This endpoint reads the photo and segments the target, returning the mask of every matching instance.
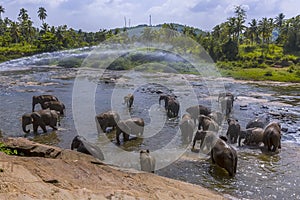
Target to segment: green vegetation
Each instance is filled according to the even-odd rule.
[[[0,142],[0,152],[4,152],[5,154],[12,155],[18,155],[18,153],[16,149],[12,150],[12,149],[6,147],[5,144],[4,144]]]
[[[45,21],[47,17],[47,12],[45,8],[40,7],[37,12],[38,16],[42,23],[42,26],[38,28],[34,27],[26,9],[21,8],[16,22],[6,18],[2,19],[1,13],[5,13],[5,9],[0,4],[0,62],[24,56],[32,55],[37,53],[54,51],[96,45],[105,40],[112,38],[115,43],[124,44],[128,42],[138,42],[142,41],[162,43],[172,42],[178,48],[173,51],[179,54],[185,53],[203,56],[205,52],[191,42],[186,44],[181,37],[177,37],[176,31],[182,33],[201,45],[215,62],[223,75],[230,76],[241,79],[299,82],[300,68],[300,15],[285,20],[285,16],[282,12],[274,18],[253,19],[246,25],[246,11],[240,6],[235,7],[234,16],[229,18],[224,22],[214,27],[211,32],[205,32],[196,28],[172,23],[159,25],[156,27],[159,29],[152,29],[145,25],[137,26],[143,30],[139,36],[128,36],[128,28],[108,30],[100,30],[97,32],[84,32],[81,30],[75,30],[64,25],[56,27],[48,25]],[[150,71],[155,70],[163,71],[161,66],[166,66],[168,71],[170,68],[183,73],[196,73],[186,62],[173,62],[169,60],[148,60],[148,57],[141,54],[121,56],[110,64],[110,69],[124,70],[136,67],[143,69],[148,66]],[[52,61],[48,64],[53,64],[66,67],[79,67],[84,59],[81,58],[65,58],[67,59]],[[95,67],[103,64],[101,60],[85,64],[91,67]],[[165,32],[166,29],[174,30],[174,32]],[[147,52],[151,52],[151,49],[146,49]],[[140,66],[146,63],[149,65]]]

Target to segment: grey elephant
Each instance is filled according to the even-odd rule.
[[[94,156],[96,158],[101,159],[99,160],[104,160],[104,156],[102,151],[98,146],[87,141],[84,137],[80,136],[76,135],[78,136],[75,136],[73,140],[72,139],[71,150],[75,150],[75,149],[79,152]]]
[[[62,102],[58,101],[47,101],[49,102],[44,102],[42,107],[45,109],[49,109],[48,108],[51,110],[54,110],[59,112],[59,114],[63,116],[64,114],[65,106]]]
[[[264,118],[260,117],[258,118],[253,119],[247,123],[246,128],[246,129],[251,128],[256,128],[254,127],[263,128],[269,123],[269,117]]]
[[[160,105],[162,100],[163,100],[165,104],[165,108],[167,111],[168,103],[169,99],[172,98],[176,99],[176,96],[175,95],[165,94],[161,94],[159,98],[159,105]]]
[[[186,109],[186,112],[190,114],[194,120],[194,123],[196,123],[196,121],[199,117],[199,115],[203,115],[208,116],[211,112],[212,111],[208,108],[202,105],[195,105],[197,106],[192,106]]]
[[[195,135],[193,141],[192,151],[194,149],[195,149],[196,142],[200,140],[200,150],[204,152],[205,153],[209,153],[214,145],[216,141],[217,137],[216,133],[212,131],[202,131],[198,130]]]
[[[245,130],[246,134],[245,139],[243,143],[246,145],[253,146],[259,146],[262,142],[263,144],[263,141],[264,129],[260,128],[249,128]]]
[[[124,99],[124,104],[126,104],[128,108],[131,108],[134,101],[134,95],[133,94],[129,94],[125,96]]]
[[[240,134],[240,132],[241,128],[239,123],[237,119],[229,118],[227,119],[228,127],[226,135],[228,137],[230,142],[234,144],[237,143],[237,140]]]
[[[219,125],[212,119],[207,116],[203,115],[200,115],[199,118],[198,130],[201,130],[202,127],[202,130],[207,131],[207,130],[212,131],[218,132],[219,130]]]
[[[195,124],[190,114],[184,114],[182,117],[181,121],[179,123],[179,129],[180,127],[183,143],[188,144],[192,141],[193,134],[195,126]]]
[[[180,106],[179,102],[174,98],[169,98],[167,105],[167,115],[170,119],[171,118],[177,117],[179,112]]]
[[[22,128],[25,133],[29,133],[30,131],[31,130],[26,130],[26,126],[32,124],[33,124],[33,129],[34,133],[38,133],[37,132],[39,125],[42,129],[45,134],[47,131],[46,126],[49,126],[54,129],[52,130],[57,130],[57,124],[60,125],[59,120],[59,116],[56,111],[52,110],[40,110],[35,112],[24,114],[22,117]]]
[[[226,97],[221,97],[219,100],[221,107],[222,113],[223,113],[227,116],[231,113],[233,106],[233,102],[232,97],[228,96],[224,96]]]
[[[117,126],[117,124],[120,119],[120,117],[118,113],[114,111],[108,111],[99,114],[95,116],[95,120],[97,125],[98,133],[105,132],[108,127],[112,127],[112,129],[116,128]]]
[[[265,128],[263,134],[263,141],[266,148],[267,146],[268,151],[276,152],[277,150],[281,148],[281,127],[279,123],[277,122],[270,122]]]
[[[120,144],[120,140],[119,137],[122,132],[123,134],[123,136],[124,142],[129,141],[129,137],[131,134],[136,135],[138,136],[143,135],[144,129],[145,124],[143,119],[141,118],[139,118],[135,117],[137,118],[132,118],[125,120],[121,120],[117,123],[116,134],[116,138],[117,144]]]
[[[155,172],[155,168],[156,162],[155,157],[154,157],[150,155],[150,151],[148,150],[141,150],[140,153],[140,160],[141,170],[144,171],[153,173]]]
[[[237,170],[237,165],[238,159],[236,150],[229,144],[226,143],[226,138],[224,137],[220,137],[222,138],[218,138],[216,142],[211,151],[211,155],[212,163],[215,164],[215,163],[222,168],[223,168],[228,172],[229,176],[233,176],[236,174]]]
[[[229,92],[224,92],[226,93],[220,93],[218,96],[218,103],[222,97],[223,98],[228,97],[230,99],[232,107],[233,107],[233,103],[235,98],[233,94]]]
[[[47,108],[43,107],[45,102],[54,101],[59,101],[58,98],[53,95],[41,95],[37,96],[33,96],[32,99],[32,112],[34,112],[34,109],[36,104],[40,104],[42,108],[42,109],[46,109]]]

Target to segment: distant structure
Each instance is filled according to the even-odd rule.
[[[126,29],[127,24],[126,17],[124,16],[125,27]]]
[[[151,15],[149,15],[149,26],[152,26],[151,19]]]

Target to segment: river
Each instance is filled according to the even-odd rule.
[[[204,79],[196,75],[186,75],[167,73],[129,72],[106,71],[101,77],[87,82],[85,88],[89,88],[94,93],[90,98],[88,91],[82,90],[76,84],[85,84],[85,78],[79,78],[86,72],[78,69],[44,65],[36,65],[37,60],[46,59],[55,55],[47,54],[18,60],[0,64],[0,119],[1,123],[0,130],[4,136],[25,137],[35,141],[65,148],[69,148],[73,138],[79,133],[89,141],[101,143],[103,137],[108,138],[109,144],[106,142],[103,149],[107,158],[115,157],[115,151],[135,152],[137,156],[140,149],[148,149],[160,156],[167,155],[172,155],[171,151],[175,150],[176,154],[167,161],[159,164],[156,173],[160,175],[196,184],[240,198],[251,199],[300,199],[300,195],[298,187],[300,183],[300,147],[300,106],[300,85],[263,82],[237,81],[230,78],[210,78]],[[191,151],[190,146],[186,147],[182,146],[178,126],[179,119],[167,119],[163,106],[158,104],[159,92],[172,92],[177,95],[181,105],[180,116],[185,113],[185,108],[194,103],[193,98],[200,103],[207,106],[212,106],[216,103],[217,95],[210,91],[211,85],[217,82],[222,82],[226,91],[232,92],[235,96],[234,107],[231,116],[238,119],[242,129],[246,126],[247,122],[255,117],[268,116],[275,121],[279,121],[283,129],[282,135],[282,148],[278,154],[272,155],[265,154],[258,148],[240,147],[234,144],[238,154],[238,167],[236,176],[232,178],[228,177],[224,171],[213,165],[208,158]],[[94,121],[85,122],[84,119],[93,119],[95,116],[83,109],[74,111],[74,105],[81,105],[85,107],[90,102],[94,103],[90,106],[97,114],[111,109],[112,107],[123,115],[142,117],[145,121],[146,125],[144,138],[133,140],[119,147],[115,145],[114,132],[107,134],[98,134],[94,127]],[[39,130],[39,134],[35,135],[31,133],[25,136],[21,128],[21,116],[31,111],[32,95],[53,94],[59,98],[66,106],[66,116],[61,119],[61,125],[57,131],[49,131],[45,134]],[[134,93],[135,97],[133,108],[129,111],[122,103],[123,95],[129,92]],[[139,169],[136,163],[127,164],[125,158],[117,158],[121,163],[112,163]],[[225,134],[227,126],[224,120],[220,134]],[[64,52],[64,54],[54,54],[58,57],[70,55],[74,52]],[[79,114],[83,119],[82,123],[75,119]],[[88,70],[89,75],[99,72]],[[76,102],[78,97],[83,97],[78,104]],[[110,162],[116,162],[116,159],[106,159]],[[175,89],[169,89],[172,84]],[[86,48],[79,52],[85,52]]]

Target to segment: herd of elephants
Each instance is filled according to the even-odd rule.
[[[197,105],[187,108],[185,113],[181,118],[178,124],[180,129],[182,142],[187,145],[192,144],[192,150],[195,150],[195,145],[200,141],[200,151],[210,154],[212,163],[216,164],[227,171],[229,176],[235,176],[237,169],[237,165],[238,159],[236,149],[231,145],[237,143],[238,145],[261,146],[268,152],[277,153],[281,146],[281,125],[277,122],[272,122],[257,118],[249,121],[245,128],[241,128],[238,120],[229,116],[232,110],[235,98],[232,93],[227,92],[225,93],[219,93],[218,100],[221,109],[220,112],[210,110],[209,108],[202,105]],[[32,96],[32,112],[22,115],[22,128],[25,133],[31,132],[26,127],[32,123],[33,132],[37,134],[39,126],[45,134],[47,130],[46,125],[57,131],[57,125],[60,125],[60,117],[64,115],[65,106],[58,98],[52,95]],[[124,143],[130,140],[130,135],[134,135],[138,137],[143,135],[145,123],[142,118],[137,117],[121,120],[117,112],[111,110],[94,116],[97,127],[99,133],[107,133],[115,130],[116,145],[121,145],[120,137],[122,133]],[[105,160],[100,148],[90,143],[80,136],[76,136],[72,141],[71,148],[80,152],[92,155],[102,160]],[[163,101],[166,112],[167,118],[177,118],[180,107],[180,104],[175,95],[164,94],[160,93],[159,102]],[[150,154],[149,150],[140,150],[140,163],[142,171],[154,172],[155,168],[155,158]],[[128,94],[124,99],[124,106],[131,108],[134,101],[134,94]],[[228,124],[226,136],[218,136],[218,132],[225,118]],[[42,109],[35,112],[35,104],[40,104]]]

